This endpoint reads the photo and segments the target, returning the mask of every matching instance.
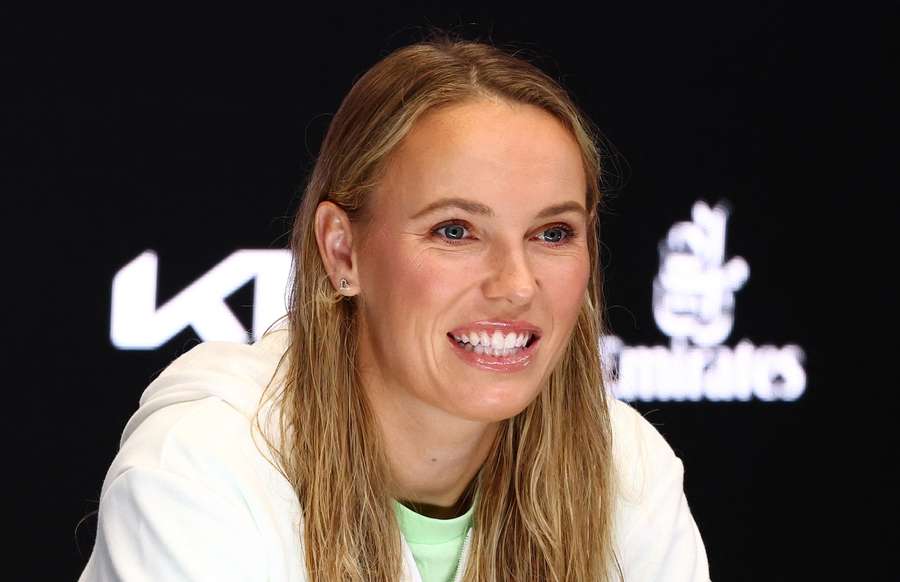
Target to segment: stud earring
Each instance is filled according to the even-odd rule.
[[[345,278],[341,278],[340,283],[340,290],[345,290],[350,288],[349,284]]]

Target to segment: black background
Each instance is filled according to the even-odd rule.
[[[851,563],[857,576],[877,563],[889,543],[893,453],[881,415],[897,403],[891,365],[893,275],[896,231],[894,160],[896,74],[887,34],[897,24],[896,10],[858,4],[828,11],[820,5],[704,3],[596,4],[590,9],[546,5],[470,10],[420,3],[299,9],[295,14],[104,12],[55,12],[5,20],[1,122],[8,149],[0,171],[6,211],[8,312],[6,442],[11,444],[7,472],[8,531],[14,532],[14,574],[75,580],[93,544],[97,495],[124,425],[145,386],[169,361],[197,342],[190,327],[156,351],[117,351],[109,341],[110,280],[119,268],[148,248],[160,255],[160,304],[239,248],[283,248],[302,184],[331,116],[356,78],[389,51],[419,39],[431,25],[527,50],[548,73],[561,80],[621,154],[620,176],[602,223],[604,278],[611,329],[629,344],[665,344],[650,311],[650,283],[658,268],[657,243],[675,221],[689,219],[694,200],[731,202],[726,257],[740,255],[750,263],[750,280],[737,294],[736,323],[727,343],[799,344],[806,354],[807,392],[795,402],[637,403],[684,460],[686,496],[703,535],[714,580],[793,580],[835,576],[837,566]],[[248,327],[250,293],[245,288],[230,301]]]

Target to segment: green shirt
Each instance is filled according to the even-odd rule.
[[[474,501],[465,513],[457,517],[449,519],[440,519],[423,516],[395,500],[393,504],[400,528],[411,550],[423,582],[450,582],[455,574],[461,555],[461,549],[468,530],[471,524],[475,505]]]

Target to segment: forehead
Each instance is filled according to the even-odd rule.
[[[437,108],[420,117],[388,161],[379,194],[394,208],[408,210],[439,197],[453,196],[477,199],[492,205],[514,204],[518,206],[545,205],[547,201],[577,200],[583,204],[586,184],[580,148],[569,130],[551,114],[536,106],[502,101],[481,100]]]

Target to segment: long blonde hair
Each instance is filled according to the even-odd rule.
[[[602,328],[597,215],[601,201],[600,134],[557,82],[530,62],[493,45],[456,38],[441,30],[428,39],[395,51],[376,64],[355,82],[330,124],[296,216],[292,232],[293,276],[289,297],[290,344],[281,361],[289,364],[277,397],[277,440],[266,440],[300,501],[305,564],[311,580],[394,581],[402,574],[400,531],[391,505],[387,457],[373,413],[361,389],[357,369],[357,303],[336,293],[321,258],[313,229],[316,207],[327,199],[342,208],[353,223],[366,223],[372,213],[367,203],[390,155],[421,115],[435,107],[480,98],[493,98],[537,106],[554,115],[570,130],[581,148],[587,181],[586,204],[592,210],[586,234],[591,258],[591,276],[572,336],[544,391],[522,412],[503,422],[488,456],[473,483],[478,496],[470,554],[464,581],[599,581],[622,575],[613,547],[614,474],[611,431],[598,344]]]

